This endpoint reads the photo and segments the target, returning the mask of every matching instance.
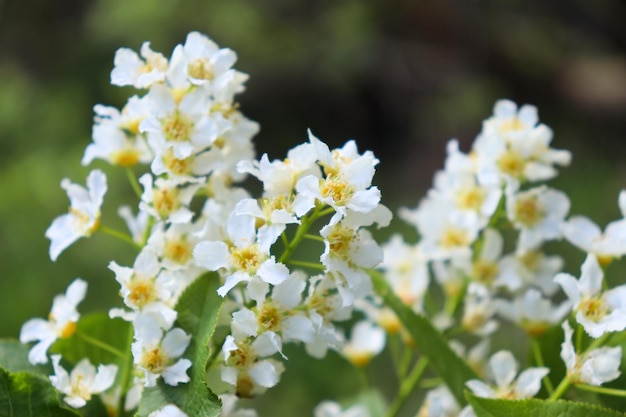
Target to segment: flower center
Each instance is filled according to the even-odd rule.
[[[154,191],[153,196],[153,202],[154,206],[158,213],[162,218],[166,218],[174,211],[178,208],[180,204],[178,198],[179,194],[179,190],[176,188],[162,188]]]
[[[348,253],[353,241],[355,240],[355,235],[354,230],[347,228],[336,226],[329,234],[327,238],[329,243],[330,255],[338,257],[342,259],[347,259],[349,254]]]
[[[254,244],[243,248],[234,248],[231,253],[232,263],[237,270],[253,274],[255,273],[265,258],[263,254],[259,251],[258,245]]]
[[[257,317],[258,322],[262,327],[268,331],[279,331],[281,327],[282,317],[280,312],[273,304],[269,303],[264,303]]]
[[[189,140],[193,127],[193,123],[186,117],[178,112],[175,113],[164,120],[162,125],[166,140],[170,141],[179,142]]]
[[[479,210],[484,201],[485,195],[485,191],[477,187],[472,187],[461,190],[456,197],[456,202],[460,209],[466,209],[475,211]]]
[[[196,59],[189,63],[187,68],[189,76],[196,79],[208,80],[212,80],[215,76],[213,69],[211,64],[206,61],[206,59]]]
[[[474,279],[479,282],[486,284],[490,284],[494,281],[499,271],[498,265],[492,262],[482,260],[478,260],[473,264],[472,273]]]
[[[600,298],[592,297],[594,298],[587,298],[582,300],[577,308],[578,311],[581,311],[586,318],[595,322],[597,322],[603,318],[609,313],[609,309],[605,302]]]
[[[147,351],[143,354],[140,366],[152,373],[160,373],[165,367],[169,359],[162,351],[160,347],[155,348]]]
[[[157,294],[155,289],[153,279],[135,278],[128,285],[129,293],[127,297],[129,303],[138,308],[141,308],[157,299]]]
[[[529,197],[518,200],[515,207],[515,216],[518,221],[525,226],[530,227],[534,226],[541,220],[543,216],[543,212],[539,206],[535,197]]]
[[[445,248],[449,248],[462,247],[467,246],[470,242],[470,240],[467,232],[461,229],[451,226],[450,226],[445,229],[443,234],[441,238],[441,245]]]
[[[518,178],[522,177],[525,165],[525,162],[521,155],[511,150],[509,150],[502,155],[498,161],[498,166],[502,172],[514,178]]]
[[[336,205],[341,206],[346,205],[354,193],[353,187],[343,181],[337,176],[331,176],[324,179],[320,189],[321,195],[325,198],[330,198]]]
[[[166,242],[164,252],[164,256],[169,259],[179,264],[185,264],[191,259],[192,255],[192,247],[190,243],[185,240],[181,240],[169,241]]]

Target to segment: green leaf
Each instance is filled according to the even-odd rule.
[[[46,376],[52,374],[52,368],[50,364],[44,365],[32,365],[28,360],[28,355],[30,348],[30,346],[22,344],[17,340],[3,339],[0,342],[0,367],[1,367],[10,372],[15,372],[26,371],[41,374]]]
[[[73,417],[79,416],[79,414],[62,406],[59,401],[56,391],[47,377],[28,372],[10,372],[3,368],[0,368],[0,416],[5,417]]]
[[[587,403],[577,402],[571,402],[562,400],[554,401],[541,400],[537,399],[511,400],[493,399],[477,397],[467,392],[467,398],[474,411],[478,417],[500,417],[504,416],[527,417],[550,416],[585,417],[625,417],[626,414],[610,409]]]
[[[193,362],[189,372],[191,381],[187,384],[183,384],[176,386],[170,386],[160,380],[156,387],[144,389],[138,412],[138,417],[144,417],[168,404],[173,403],[190,416],[217,417],[221,412],[221,401],[209,388],[206,382],[206,370],[211,351],[209,346],[217,324],[219,314],[224,300],[216,294],[219,283],[219,276],[215,273],[207,273],[199,278],[187,288],[180,298],[176,307],[178,314],[176,325],[192,336],[191,342],[184,356]]]
[[[76,333],[69,338],[57,340],[50,349],[51,353],[60,353],[66,361],[75,364],[85,357],[93,364],[119,364],[123,359],[123,355],[128,348],[128,337],[130,329],[130,323],[118,318],[112,319],[105,313],[93,313],[82,316],[78,322]],[[97,342],[102,342],[103,346],[98,346]]]
[[[466,404],[466,400],[464,394],[466,381],[478,378],[474,371],[450,347],[447,341],[435,327],[431,324],[429,320],[417,314],[400,300],[395,294],[383,275],[377,271],[371,271],[370,274],[376,291],[384,300],[387,306],[391,308],[410,334],[415,344],[417,350],[427,357],[431,366],[444,381],[460,405]]]

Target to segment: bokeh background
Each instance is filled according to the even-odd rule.
[[[442,166],[447,139],[457,137],[466,151],[499,97],[539,106],[540,119],[555,130],[554,147],[573,150],[573,164],[552,184],[570,193],[573,213],[587,213],[602,224],[620,216],[616,203],[619,190],[626,187],[626,24],[626,3],[616,0],[480,1],[236,0],[64,0],[0,0],[0,337],[17,337],[21,324],[29,318],[48,314],[53,294],[61,292],[76,275],[89,281],[90,291],[81,311],[102,310],[117,302],[117,285],[106,266],[110,260],[131,265],[134,251],[106,236],[97,235],[68,249],[56,263],[50,262],[44,232],[54,217],[66,211],[69,202],[58,184],[65,176],[83,185],[88,169],[78,163],[90,138],[94,103],[122,106],[133,91],[111,86],[108,81],[115,50],[123,45],[137,50],[144,40],[167,55],[192,29],[204,32],[222,46],[234,49],[240,58],[235,67],[251,75],[246,91],[239,99],[243,113],[262,124],[255,141],[257,151],[280,159],[290,147],[306,140],[306,128],[335,147],[354,137],[362,150],[372,149],[380,160],[376,180],[389,207],[414,206],[430,185],[433,172]],[[331,395],[338,397],[353,394],[358,376],[339,358],[332,355],[323,367],[291,360],[278,398],[290,397],[307,410],[318,400]],[[114,213],[120,201],[133,198],[124,176],[97,163],[108,172],[110,190],[104,205],[104,222],[122,228]],[[326,381],[330,372],[347,383],[330,388],[321,381],[307,394],[297,380]],[[577,274],[582,254],[572,251],[568,269]],[[281,401],[273,400],[273,415],[280,415]]]

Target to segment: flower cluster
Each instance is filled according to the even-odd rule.
[[[247,75],[233,69],[237,54],[192,31],[184,44],[176,46],[169,58],[144,43],[139,54],[124,47],[117,51],[111,76],[112,85],[133,87],[145,93],[132,96],[122,109],[96,104],[92,143],[87,146],[82,162],[86,166],[97,158],[127,170],[139,199],[135,209],[125,206],[118,208],[131,236],[121,236],[140,250],[133,264],[125,267],[112,260],[109,267],[119,285],[124,308],[111,308],[109,315],[132,323],[132,384],[120,387],[128,410],[137,407],[143,388],[155,387],[160,379],[169,386],[189,383],[192,361],[184,355],[194,336],[178,326],[177,304],[184,291],[201,276],[211,272],[220,283],[217,293],[227,301],[219,324],[229,332],[215,348],[221,348],[221,377],[239,397],[251,397],[278,383],[283,366],[285,343],[302,343],[313,357],[322,358],[328,349],[342,350],[347,338],[334,322],[349,320],[357,303],[374,293],[367,270],[379,266],[384,254],[366,227],[388,225],[392,213],[380,203],[381,193],[372,183],[378,161],[370,150],[361,154],[353,140],[334,150],[309,132],[309,140],[289,151],[286,159],[270,161],[266,154],[256,161],[251,140],[259,126],[240,112],[234,96],[243,91]],[[45,235],[51,240],[50,255],[53,261],[79,237],[89,237],[96,229],[120,237],[123,233],[100,224],[100,211],[107,188],[106,174],[96,169],[89,174],[86,188],[62,180],[72,204],[69,213],[55,219]],[[23,327],[21,342],[40,341],[31,351],[31,363],[47,362],[46,351],[58,337],[68,337],[79,318],[74,308],[84,295],[87,286],[74,283],[65,298],[57,300],[49,321],[32,320]],[[65,390],[69,377],[60,365],[61,356],[54,356],[55,374],[51,379],[72,407],[82,407],[91,395],[111,387],[80,362],[75,371],[94,379],[93,388]],[[257,199],[238,184],[250,174],[262,183],[263,193]],[[317,245],[318,259],[297,259],[300,245]],[[346,344],[347,357],[354,357],[359,346]],[[383,330],[378,330],[378,352],[384,344]],[[135,179],[142,166],[147,171]]]
[[[620,375],[622,347],[609,345],[611,334],[626,330],[626,285],[607,288],[603,267],[626,254],[626,219],[613,220],[604,231],[586,216],[569,216],[570,200],[566,194],[545,184],[570,163],[570,152],[551,148],[552,130],[538,121],[537,108],[500,99],[466,154],[455,139],[448,143],[444,168],[436,173],[432,189],[414,209],[402,208],[398,215],[419,233],[417,243],[406,243],[399,233],[381,247],[370,229],[388,226],[393,216],[372,181],[379,161],[371,151],[360,152],[353,139],[334,150],[309,131],[307,141],[289,150],[285,159],[271,161],[266,153],[256,160],[252,139],[260,127],[240,112],[235,95],[244,91],[247,75],[233,68],[237,54],[194,31],[167,57],[143,43],[139,53],[123,47],[116,52],[110,83],[140,90],[120,109],[96,104],[92,141],[85,150],[82,163],[87,166],[97,159],[126,170],[136,196],[136,205],[117,208],[129,231],[125,233],[101,224],[101,210],[108,185],[104,172],[95,169],[88,175],[86,188],[64,179],[61,184],[70,199],[70,211],[54,220],[47,231],[52,261],[77,240],[101,231],[123,240],[137,250],[132,266],[109,262],[123,306],[109,309],[108,317],[130,331],[127,340],[103,341],[82,330],[77,305],[86,297],[87,283],[79,278],[55,298],[48,319],[31,319],[22,326],[20,342],[33,343],[27,358],[32,365],[53,363],[49,382],[72,408],[82,408],[97,394],[110,415],[187,416],[207,413],[195,403],[220,407],[223,416],[256,416],[255,410],[235,408],[236,398],[252,398],[277,385],[286,367],[285,345],[297,344],[318,360],[334,349],[355,367],[365,367],[393,339],[396,352],[404,349],[404,358],[396,361],[402,388],[388,415],[395,416],[431,361],[440,374],[431,349],[414,358],[414,346],[432,343],[449,359],[465,369],[465,384],[474,397],[505,400],[535,397],[543,387],[552,401],[561,397],[570,385],[597,390]],[[442,376],[434,379],[417,414],[421,417],[474,416],[474,411]],[[499,330],[503,319],[513,324],[530,338],[535,360],[520,372],[514,354],[504,348],[490,355],[492,336]],[[567,373],[554,389],[550,367],[544,365],[539,340],[549,328],[564,329],[560,354]],[[547,251],[545,243],[564,238],[587,253],[579,279],[563,271],[564,259]],[[61,340],[75,337],[116,358],[115,363],[92,365],[90,358],[64,352]],[[318,417],[377,415],[378,411],[358,404],[346,408],[327,400],[312,411]],[[195,316],[197,283],[210,282],[200,316]],[[250,176],[261,182],[262,194],[255,196],[241,184]],[[223,383],[216,396],[208,389],[207,374],[213,372]],[[436,334],[435,341],[418,340],[420,334],[408,324]],[[622,217],[626,217],[626,190],[617,198]]]

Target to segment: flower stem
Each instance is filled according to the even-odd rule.
[[[109,235],[124,241],[132,245],[136,248],[140,249],[143,247],[140,245],[127,235],[121,232],[111,228],[104,226],[101,225],[99,228],[101,231]]]
[[[285,247],[285,250],[281,256],[279,262],[283,263],[287,262],[294,251],[307,234],[308,231],[315,221],[319,218],[327,214],[330,209],[322,209],[326,206],[317,206],[313,212],[310,216],[305,216],[301,219],[301,223],[298,228],[294,237]],[[330,208],[331,212],[335,210]]]
[[[133,358],[131,349],[131,345],[133,340],[134,335],[134,331],[133,326],[129,326],[129,332],[127,338],[127,348],[125,352],[123,364],[123,373],[121,379],[121,394],[118,403],[116,411],[115,417],[121,417],[124,410],[128,388],[131,381],[132,373],[133,362]]]
[[[536,337],[531,339],[531,344],[535,361],[536,364],[541,367],[544,367],[545,365],[542,355],[541,348],[539,342]],[[551,381],[547,375],[543,377],[544,384],[549,395],[550,395],[554,392],[554,388]]]
[[[575,387],[582,390],[608,395],[622,397],[626,397],[626,390],[596,386],[585,384],[576,384]]]
[[[561,381],[557,387],[552,393],[548,399],[549,401],[553,401],[558,399],[564,394],[571,384],[571,382],[568,376],[566,375]]]
[[[325,270],[324,266],[319,263],[310,262],[294,260],[290,260],[286,262],[286,263],[290,265],[299,266],[312,269],[324,271]]]
[[[385,417],[396,417],[405,403],[406,401],[417,385],[428,363],[428,359],[424,356],[421,356],[408,376],[401,383],[398,394],[385,415]]]
[[[137,196],[141,199],[142,193],[142,192],[141,188],[133,171],[130,167],[126,167],[126,173],[132,188]]]
[[[116,356],[121,357],[125,357],[123,352],[108,344],[85,334],[77,331],[76,334],[80,339],[110,353],[114,354]]]

